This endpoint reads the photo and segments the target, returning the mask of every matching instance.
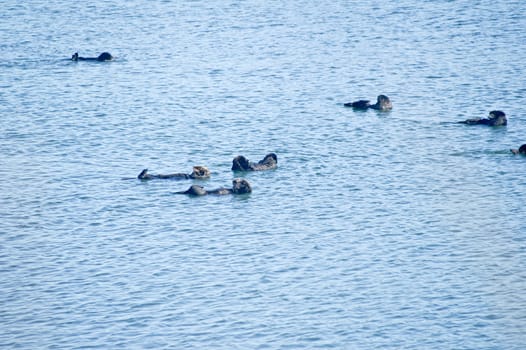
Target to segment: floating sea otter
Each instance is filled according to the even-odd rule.
[[[142,180],[161,179],[206,179],[210,177],[210,171],[206,167],[202,166],[194,166],[191,174],[180,173],[168,174],[148,174],[148,169],[143,169],[139,175],[138,174],[138,179]]]
[[[205,190],[202,186],[196,185],[192,185],[188,190],[174,193],[178,194],[186,194],[192,196],[201,196],[210,194],[215,195],[238,194],[247,194],[252,192],[252,189],[249,183],[244,179],[235,178],[232,182],[232,188],[220,188],[212,190]]]
[[[372,105],[371,105],[369,100],[361,100],[344,104],[345,107],[351,107],[355,109],[361,110],[365,110],[370,108],[373,109],[383,111],[391,110],[392,108],[392,104],[389,98],[385,95],[378,95],[376,104]]]
[[[468,120],[457,122],[460,123],[470,125],[478,125],[499,126],[503,126],[507,125],[507,121],[505,113],[501,111],[495,110],[489,112],[489,118],[480,118],[466,119]]]
[[[242,156],[236,156],[232,162],[233,164],[231,169],[234,171],[258,171],[274,169],[277,167],[277,155],[274,153],[268,153],[262,160],[257,163],[250,162],[246,157]]]
[[[516,154],[526,155],[526,144],[522,144],[518,149],[510,149],[510,150],[513,154],[518,155]]]
[[[106,61],[110,61],[114,59],[114,58],[110,53],[106,52],[101,53],[98,57],[80,57],[77,52],[73,54],[71,59],[74,61],[97,61],[101,62]]]

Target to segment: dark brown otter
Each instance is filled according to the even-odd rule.
[[[205,190],[202,186],[196,185],[192,185],[189,189],[185,191],[175,192],[177,194],[184,194],[192,196],[201,196],[210,194],[213,195],[239,194],[247,194],[252,192],[252,189],[249,183],[244,179],[235,178],[232,182],[232,188],[220,188],[212,190]]]
[[[191,174],[182,173],[164,174],[148,174],[148,169],[143,169],[139,175],[138,174],[138,179],[142,180],[161,179],[206,179],[210,177],[210,171],[206,167],[202,166],[194,166]]]
[[[343,104],[346,107],[351,107],[355,109],[361,110],[365,110],[370,108],[373,109],[383,111],[392,110],[392,104],[389,98],[385,95],[380,95],[377,97],[377,101],[375,105],[370,104],[370,100],[360,100],[353,102]]]
[[[277,155],[274,153],[268,153],[262,160],[257,163],[250,162],[246,157],[242,156],[237,156],[233,159],[232,163],[232,171],[258,171],[274,169],[277,167]]]
[[[495,110],[489,112],[489,118],[480,118],[466,119],[468,120],[457,122],[460,123],[470,125],[478,125],[499,126],[503,126],[507,125],[507,119],[505,113],[501,111]]]
[[[106,61],[110,61],[114,59],[114,58],[109,52],[105,52],[101,53],[98,57],[80,57],[77,51],[76,53],[72,55],[72,60],[75,61],[97,61],[101,62]]]

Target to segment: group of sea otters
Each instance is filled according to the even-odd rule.
[[[245,194],[253,192],[251,186],[247,180],[240,178],[235,178],[232,182],[232,188],[226,188],[222,187],[217,189],[207,190],[201,186],[195,184],[185,191],[175,192],[177,194],[185,194],[193,196],[201,196],[211,194],[219,195],[232,194]],[[232,162],[232,171],[244,172],[249,171],[259,171],[275,169],[277,166],[277,155],[274,153],[269,153],[260,161],[256,163],[250,161],[245,157],[241,155],[234,158]],[[163,179],[207,179],[211,176],[209,169],[203,166],[194,166],[192,173],[188,174],[184,173],[164,174],[149,174],[147,169],[143,169],[138,176],[140,180]]]
[[[489,111],[489,118],[473,118],[458,122],[458,123],[470,125],[507,126],[507,119],[504,112],[497,110]],[[361,100],[344,104],[345,107],[351,107],[358,110],[365,110],[369,108],[382,111],[388,111],[392,109],[392,104],[389,98],[385,95],[378,95],[376,104],[371,104],[369,100]],[[526,144],[522,144],[518,149],[509,149],[514,154],[526,155]]]
[[[175,193],[179,194],[185,194],[193,196],[201,196],[209,194],[223,195],[226,194],[244,194],[249,193],[253,190],[246,179],[236,178],[232,182],[232,188],[220,188],[212,190],[205,190],[202,186],[196,185],[192,185],[188,190]],[[233,159],[232,163],[232,171],[257,171],[275,169],[277,166],[277,155],[273,153],[269,153],[260,161],[256,163],[250,162],[245,156],[238,156]],[[140,180],[163,179],[206,179],[210,177],[210,172],[205,166],[194,166],[192,173],[188,174],[184,173],[166,174],[149,174],[148,169],[144,169],[138,176]],[[376,104],[371,104],[369,100],[360,100],[344,104],[345,107],[350,107],[356,110],[363,110],[372,109],[382,111],[388,111],[392,109],[392,104],[389,98],[385,95],[378,95]],[[507,119],[504,112],[497,110],[489,111],[489,118],[475,118],[457,122],[462,124],[473,125],[504,126],[507,125]],[[77,53],[73,54],[71,59],[74,61],[96,61],[101,62],[114,60],[112,59],[116,58],[107,52],[103,52],[97,57],[80,57]],[[518,149],[509,149],[514,154],[526,155],[526,144],[522,144]]]

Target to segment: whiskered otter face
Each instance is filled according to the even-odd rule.
[[[277,163],[277,155],[273,153],[269,153],[271,154],[266,155],[263,161],[266,163],[274,164]]]
[[[389,98],[385,95],[380,95],[377,97],[377,101],[380,105],[385,106],[391,106],[391,103]]]
[[[209,178],[210,176],[210,172],[206,167],[202,166],[195,166],[194,165],[193,170],[190,176],[193,178]]]
[[[250,169],[249,168],[249,163],[248,159],[243,156],[238,156],[233,159],[232,171],[233,170],[241,170],[241,171]]]
[[[240,194],[251,193],[252,191],[250,184],[245,179],[241,179],[237,178],[232,181],[232,190],[234,194]]]

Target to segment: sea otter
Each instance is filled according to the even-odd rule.
[[[106,52],[101,53],[98,57],[80,57],[77,52],[73,54],[71,59],[74,61],[97,61],[101,62],[106,61],[110,61],[114,59],[114,58],[110,53]]]
[[[202,166],[194,166],[191,174],[182,173],[166,174],[148,174],[148,169],[143,169],[137,178],[141,180],[162,179],[206,179],[210,177],[210,171],[206,167]]]
[[[262,160],[257,163],[250,162],[246,157],[242,156],[237,156],[233,159],[232,163],[232,171],[258,171],[274,169],[277,167],[277,155],[274,153],[268,153]]]
[[[378,95],[376,104],[372,105],[371,105],[369,100],[361,100],[344,104],[345,107],[351,107],[355,109],[361,110],[365,110],[370,108],[373,109],[383,111],[391,110],[392,108],[392,104],[389,98],[385,95]]]
[[[505,113],[501,111],[495,110],[489,112],[489,118],[480,118],[466,119],[468,120],[457,122],[460,123],[470,125],[478,125],[499,126],[503,126],[507,125],[507,119]]]
[[[510,150],[513,154],[518,155],[516,154],[526,155],[526,144],[522,144],[518,149],[510,149]]]
[[[237,178],[232,181],[232,188],[220,188],[212,190],[205,190],[202,186],[196,185],[192,185],[189,189],[185,191],[175,192],[177,194],[186,194],[192,196],[201,196],[210,194],[215,195],[238,194],[247,194],[252,192],[252,189],[249,183],[244,179]]]

